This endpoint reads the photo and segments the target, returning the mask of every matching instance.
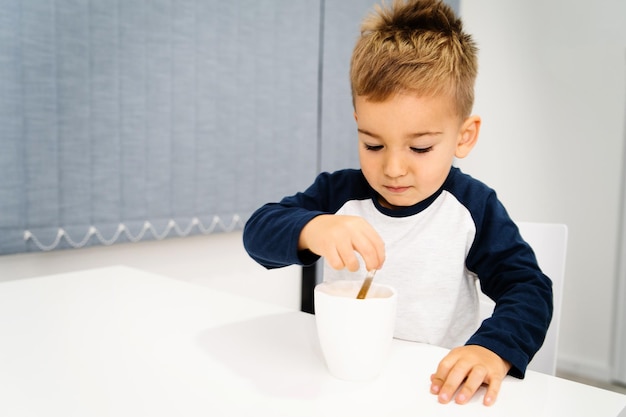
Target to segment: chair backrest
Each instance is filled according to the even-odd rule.
[[[568,230],[566,225],[561,224],[517,222],[521,235],[534,250],[539,265],[542,270],[553,281],[554,314],[543,345],[529,364],[528,369],[548,374],[555,375],[561,311],[567,247]],[[482,319],[488,318],[492,314],[494,303],[481,292],[480,313]]]

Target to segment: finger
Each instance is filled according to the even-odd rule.
[[[344,267],[346,267],[349,271],[354,272],[358,270],[360,265],[357,257],[352,246],[348,244],[349,245],[343,245],[337,248],[339,256]]]
[[[455,398],[456,403],[460,404],[464,404],[468,402],[474,395],[484,382],[487,375],[487,369],[481,366],[478,366],[473,368],[457,394]]]
[[[440,391],[441,387],[443,384],[444,380],[438,377],[434,374],[432,374],[430,378],[431,379],[431,383],[430,392],[433,394],[437,395]]]
[[[490,406],[494,404],[496,400],[500,390],[502,379],[497,378],[493,378],[489,383],[488,388],[483,400],[483,404],[486,406]]]
[[[457,365],[450,371],[441,387],[439,392],[438,397],[439,402],[445,404],[449,402],[455,395],[460,386],[462,385],[469,371],[469,369]]]
[[[436,395],[440,393],[441,388],[443,385],[450,371],[453,367],[456,361],[449,353],[440,362],[435,373],[431,375],[431,393]]]
[[[344,268],[345,266],[344,262],[336,249],[333,249],[324,255],[325,259],[325,260],[330,267],[336,270],[340,270]]]
[[[386,256],[385,243],[377,232],[373,228],[368,236],[369,244],[373,252],[371,258],[371,264],[365,264],[368,266],[367,270],[376,269],[380,269],[385,261]]]
[[[377,234],[374,236],[369,235],[368,233],[364,233],[363,235],[353,239],[353,249],[360,254],[365,264],[366,270],[381,269],[385,256],[384,244]]]
[[[358,259],[353,255],[346,257],[344,260],[345,267],[351,272],[355,272],[359,270],[360,265]]]
[[[354,248],[361,256],[365,265],[366,270],[370,271],[375,269],[377,270],[381,268],[382,264],[381,259],[385,255],[379,255],[375,248],[368,242],[366,245],[361,245]]]

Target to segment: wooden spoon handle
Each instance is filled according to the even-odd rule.
[[[359,299],[364,299],[366,296],[368,292],[374,277],[376,270],[374,269],[375,270],[368,271],[367,275],[358,293],[356,298]]]

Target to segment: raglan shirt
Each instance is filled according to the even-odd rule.
[[[315,263],[320,257],[308,251],[298,251],[298,242],[301,230],[310,220],[321,214],[337,214],[361,216],[367,220],[385,241],[386,260],[376,275],[376,281],[393,286],[398,291],[398,308],[394,337],[451,348],[465,344],[482,346],[494,352],[512,365],[510,374],[522,379],[528,364],[542,344],[552,316],[552,282],[539,268],[534,254],[492,189],[453,166],[446,180],[436,193],[415,205],[398,209],[389,209],[380,205],[377,193],[371,188],[360,170],[349,169],[320,174],[312,185],[305,191],[259,208],[246,223],[244,230],[244,246],[252,258],[268,269],[295,264],[308,265]],[[480,324],[478,320],[477,278],[483,292],[496,303],[493,315]],[[365,273],[363,269],[355,273],[324,267],[324,280],[363,279]]]

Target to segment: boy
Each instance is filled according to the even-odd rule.
[[[399,294],[395,337],[452,348],[431,377],[431,391],[441,403],[467,403],[483,383],[489,385],[482,403],[489,406],[495,402],[503,378],[508,374],[522,379],[529,361],[542,344],[552,316],[552,282],[540,271],[531,248],[526,244],[493,190],[452,166],[454,159],[467,156],[477,141],[481,120],[471,113],[477,67],[477,49],[471,37],[462,31],[462,23],[448,6],[437,0],[396,1],[365,20],[352,56],[350,73],[361,169],[322,173],[306,191],[262,207],[251,216],[244,229],[244,244],[249,254],[267,268],[314,263],[320,256],[325,258],[324,280],[363,279],[366,270],[377,269],[376,281],[394,286]],[[478,326],[478,297],[475,284],[477,278],[484,292],[497,303],[492,317]]]

